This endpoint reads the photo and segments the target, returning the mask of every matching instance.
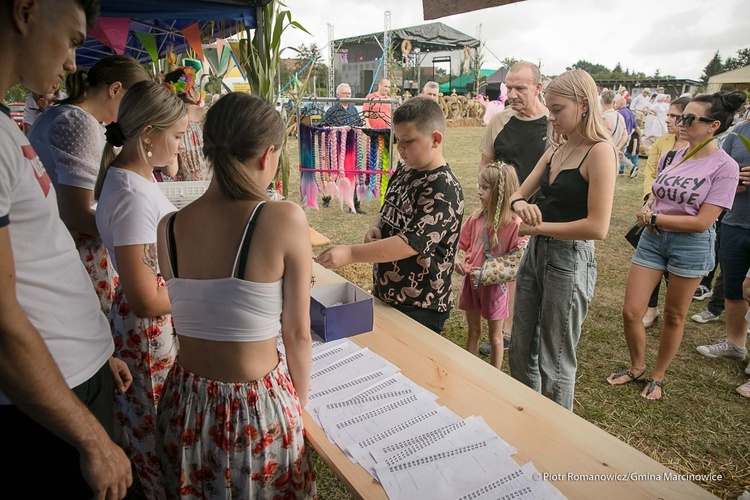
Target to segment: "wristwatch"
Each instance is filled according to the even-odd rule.
[[[651,214],[649,221],[649,225],[654,226],[656,226],[656,219],[658,214],[654,212],[654,213]]]

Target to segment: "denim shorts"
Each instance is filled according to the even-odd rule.
[[[657,234],[649,230],[644,230],[640,238],[632,263],[646,268],[665,271],[683,278],[700,278],[706,275],[714,268],[715,258],[714,244],[716,236],[714,225],[702,233],[698,233],[663,231]]]

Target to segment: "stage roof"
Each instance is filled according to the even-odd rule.
[[[473,48],[479,47],[480,41],[440,22],[435,22],[427,24],[391,30],[392,40],[400,45],[403,40],[409,40],[412,45],[412,50],[418,48],[422,51],[429,52],[462,50],[466,46]],[[346,44],[369,43],[377,39],[382,43],[383,33],[379,32],[333,40],[336,48]]]

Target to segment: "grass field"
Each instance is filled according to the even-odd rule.
[[[677,472],[687,474],[714,474],[723,476],[720,481],[698,483],[704,488],[722,498],[735,498],[750,487],[750,401],[739,396],[734,389],[748,379],[743,371],[748,362],[726,359],[710,360],[698,354],[694,347],[724,338],[725,319],[709,324],[701,325],[688,320],[681,348],[667,374],[663,400],[656,402],[646,401],[639,397],[641,386],[633,384],[612,388],[603,381],[609,373],[630,365],[622,330],[621,310],[629,264],[633,251],[623,237],[633,220],[641,199],[642,179],[618,178],[610,230],[606,240],[597,243],[598,279],[595,296],[584,324],[578,351],[579,366],[576,390],[575,413]],[[443,153],[464,188],[468,214],[479,206],[476,191],[476,168],[479,160],[478,145],[484,130],[480,128],[449,128]],[[331,239],[333,244],[359,243],[378,209],[378,203],[373,200],[361,202],[368,215],[354,215],[336,207],[307,211],[310,225]],[[318,492],[321,500],[349,498],[348,492],[322,462],[318,460]],[[339,270],[339,274],[365,289],[371,289],[371,265],[357,264]],[[454,310],[446,327],[446,336],[460,346],[464,346],[466,329],[461,311]],[[661,323],[657,322],[649,331],[647,357],[648,366],[653,366]],[[294,172],[289,200],[299,202],[298,173]],[[292,139],[288,147],[293,166],[299,162],[296,142]],[[692,304],[689,315],[699,312],[705,306],[705,302]],[[454,278],[454,289],[457,294],[460,280]]]

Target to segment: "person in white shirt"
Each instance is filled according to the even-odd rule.
[[[4,464],[3,476],[32,496],[82,498],[124,498],[132,481],[131,465],[125,453],[111,440],[113,391],[125,391],[131,381],[125,364],[111,357],[114,347],[107,320],[102,313],[70,235],[59,217],[54,187],[31,145],[9,116],[9,110],[0,105],[0,238],[0,423],[0,442],[12,459]],[[8,0],[0,3],[0,95],[4,95],[11,86],[19,82],[37,94],[50,94],[65,72],[75,72],[75,51],[85,40],[87,23],[92,26],[99,10],[92,0]]]
[[[106,143],[94,192],[98,204],[95,215],[98,231],[119,278],[110,316],[117,355],[128,363],[134,383],[119,399],[120,412],[116,415],[127,431],[130,447],[129,451],[147,498],[157,500],[165,498],[153,429],[162,385],[177,355],[177,343],[173,332],[169,297],[157,263],[157,223],[167,214],[175,210],[156,182],[153,172],[155,166],[174,163],[188,125],[187,107],[180,99],[166,88],[150,81],[135,83],[122,99],[116,121],[106,127]],[[115,148],[120,148],[119,154],[115,154]]]

